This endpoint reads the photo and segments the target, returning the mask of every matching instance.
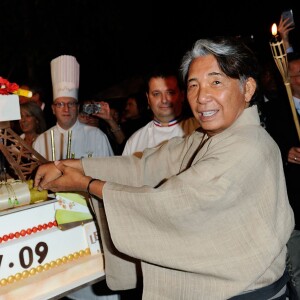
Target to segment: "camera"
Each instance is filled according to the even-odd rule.
[[[291,24],[290,26],[295,26],[294,20],[293,17],[293,13],[292,9],[287,10],[283,11],[281,15],[284,20],[286,19],[290,20],[288,21],[292,23]]]
[[[99,103],[86,103],[85,105],[84,103],[82,109],[84,113],[89,114],[99,113],[101,110],[101,104]]]

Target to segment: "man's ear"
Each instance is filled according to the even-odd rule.
[[[55,113],[55,105],[53,104],[51,104],[52,111],[53,115],[57,115]]]
[[[147,98],[148,108],[148,110],[150,106],[149,95],[147,91],[146,93],[145,93]]]
[[[250,102],[256,90],[257,85],[255,80],[251,77],[249,77],[246,82],[245,89],[245,102]]]

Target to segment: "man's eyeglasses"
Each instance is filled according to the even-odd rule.
[[[66,106],[69,108],[73,108],[77,106],[79,104],[76,102],[71,102],[67,103],[61,102],[57,102],[52,105],[54,105],[58,108],[62,108]]]

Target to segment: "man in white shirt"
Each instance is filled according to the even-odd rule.
[[[57,120],[57,124],[39,136],[33,144],[33,148],[49,160],[66,159],[70,154],[72,158],[113,156],[114,154],[107,137],[99,128],[82,123],[78,120],[79,108],[78,99],[79,77],[79,65],[74,56],[63,55],[56,58],[51,61],[51,73],[53,89],[53,99],[52,110]],[[93,290],[93,286],[88,286],[75,292],[68,294],[68,299],[118,299],[113,295],[109,298],[105,295],[96,295]],[[100,287],[100,293],[106,293],[107,289],[103,283]],[[52,151],[54,147],[55,157],[53,157]]]
[[[114,154],[107,137],[100,129],[80,123],[78,119],[79,108],[78,101],[79,75],[79,65],[75,57],[67,55],[63,55],[56,58],[51,61],[51,73],[53,89],[53,99],[52,110],[57,120],[57,124],[39,136],[33,144],[33,148],[48,160],[55,160],[67,158],[72,158],[110,156]]]
[[[183,116],[184,92],[176,70],[164,66],[160,66],[153,69],[146,79],[147,88],[146,96],[147,94],[148,104],[153,113],[153,120],[137,131],[129,138],[126,144],[122,155],[130,155],[134,153],[141,152],[145,149],[155,147],[175,136],[183,137],[191,133],[200,126],[194,117],[188,117]]]

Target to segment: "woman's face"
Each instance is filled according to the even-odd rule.
[[[19,122],[20,124],[21,129],[25,134],[28,133],[37,133],[37,122],[36,118],[29,113],[26,109],[21,109],[21,118]]]

